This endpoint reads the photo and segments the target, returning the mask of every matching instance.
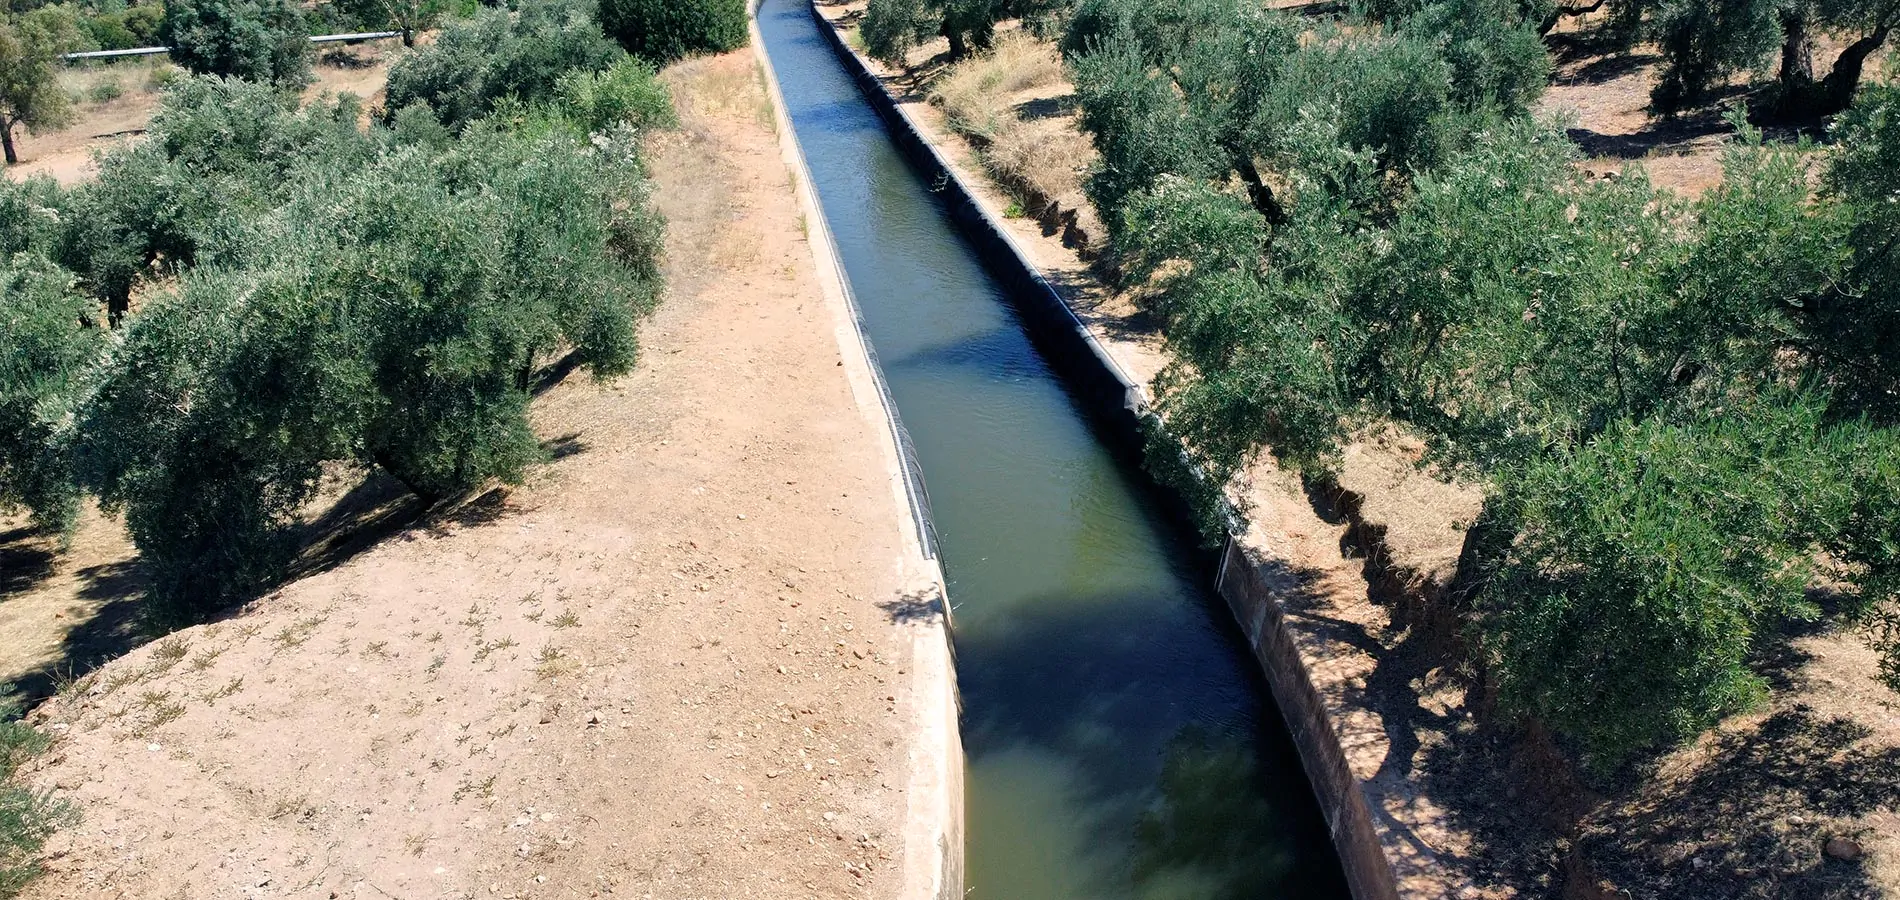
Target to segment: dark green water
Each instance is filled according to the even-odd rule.
[[[954,614],[967,770],[967,877],[970,897],[983,900],[1237,900],[1244,898],[1339,898],[1347,896],[1318,809],[1260,675],[1226,609],[1210,590],[1206,561],[1162,512],[1142,473],[1108,453],[1022,330],[1005,297],[945,216],[937,199],[902,158],[816,28],[806,0],[766,0],[759,14],[761,30],[824,209],[900,415],[912,435],[932,503]]]

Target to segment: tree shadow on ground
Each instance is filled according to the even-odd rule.
[[[73,573],[80,584],[79,598],[98,604],[92,615],[77,623],[64,637],[53,659],[13,680],[18,695],[28,710],[53,695],[65,684],[134,649],[149,639],[139,617],[140,600],[149,584],[143,565],[135,559],[84,567]]]
[[[580,432],[569,432],[569,433],[542,441],[540,446],[550,462],[559,461],[586,452],[588,446]]]
[[[21,527],[0,532],[0,598],[29,590],[54,574],[56,557],[44,535],[33,527]]]
[[[1156,317],[1144,307],[1137,305],[1132,312],[1104,311],[1099,308],[1114,299],[1112,294],[1097,290],[1098,282],[1087,274],[1062,271],[1050,271],[1042,273],[1049,283],[1091,328],[1111,338],[1137,341],[1157,339],[1161,336],[1160,324]]]
[[[418,525],[440,534],[453,525],[472,527],[500,521],[512,512],[505,487],[486,488],[431,506],[379,469],[369,469],[341,497],[313,517],[291,528],[292,541],[299,549],[280,577],[259,596],[289,583],[337,568],[361,553]],[[141,602],[151,583],[142,561],[136,555],[128,560],[86,567],[73,573],[80,584],[75,599],[97,604],[96,609],[68,632],[51,661],[15,678],[16,690],[28,709],[45,700],[63,686],[154,638],[141,614]],[[57,572],[58,557],[52,540],[33,528],[0,530],[0,602],[35,588]],[[536,395],[554,386],[575,370],[572,352],[534,374],[531,384]],[[540,446],[553,461],[585,452],[587,445],[578,431],[545,440]],[[240,602],[215,618],[227,618],[243,607]]]
[[[302,549],[277,584],[284,584],[334,569],[355,556],[406,528],[428,509],[427,505],[393,478],[377,470],[370,470],[341,498],[318,515],[295,529],[295,541]]]
[[[1564,62],[1580,62],[1584,59],[1591,60],[1571,70],[1553,75],[1552,84],[1564,86],[1591,86],[1600,85],[1632,74],[1647,66],[1658,64],[1662,59],[1658,53],[1615,53],[1610,55],[1581,54],[1574,59]]]
[[[1026,121],[1031,120],[1068,117],[1078,109],[1079,100],[1077,95],[1072,92],[1061,96],[1027,100],[1015,105],[1014,110],[1019,117]]]
[[[1545,798],[1521,796],[1513,781],[1520,751],[1514,737],[1486,728],[1472,710],[1475,696],[1464,675],[1453,668],[1428,629],[1395,627],[1396,642],[1379,638],[1363,625],[1323,612],[1324,599],[1307,588],[1325,576],[1320,571],[1292,568],[1280,601],[1290,624],[1307,640],[1351,647],[1372,657],[1374,666],[1361,683],[1336,687],[1332,701],[1342,707],[1376,711],[1387,749],[1368,783],[1375,801],[1370,810],[1424,868],[1466,876],[1481,888],[1521,889],[1550,884],[1549,851],[1557,836],[1539,813],[1553,805]],[[1428,796],[1442,809],[1453,827],[1470,837],[1469,846],[1450,848],[1387,813],[1376,800],[1391,792],[1404,805],[1412,792]],[[1422,689],[1449,690],[1464,700],[1443,712],[1427,707]]]
[[[902,594],[893,600],[880,602],[876,605],[884,611],[893,623],[901,625],[927,623],[948,618],[943,599],[940,593],[933,589]]]
[[[1550,861],[1562,820],[1580,815],[1588,803],[1560,757],[1539,735],[1509,731],[1489,721],[1492,705],[1468,664],[1463,621],[1446,601],[1425,598],[1385,555],[1378,529],[1366,525],[1355,510],[1360,498],[1331,484],[1310,480],[1304,484],[1308,501],[1321,520],[1348,528],[1339,540],[1342,557],[1361,566],[1368,601],[1384,610],[1387,620],[1381,634],[1326,611],[1329,599],[1312,591],[1328,574],[1317,570],[1284,566],[1282,608],[1305,639],[1317,638],[1367,654],[1374,666],[1360,681],[1331,688],[1334,704],[1376,712],[1387,748],[1368,784],[1374,796],[1373,815],[1408,848],[1418,868],[1464,875],[1481,889],[1525,890],[1552,886],[1556,873]],[[1376,800],[1389,794],[1406,806],[1414,793],[1428,797],[1442,810],[1450,825],[1470,839],[1465,847],[1450,847],[1387,813]],[[1406,857],[1394,864],[1407,869]]]
[[[1867,743],[1868,728],[1845,718],[1822,716],[1804,704],[1794,704],[1753,727],[1716,735],[1696,772],[1634,802],[1618,803],[1592,819],[1578,844],[1592,871],[1636,896],[1696,900],[1763,900],[1798,897],[1810,900],[1857,900],[1881,895],[1861,863],[1832,859],[1822,852],[1826,839],[1843,835],[1814,820],[1818,815],[1841,823],[1891,805],[1900,794],[1900,748]]]
[[[1585,60],[1611,59],[1623,56],[1639,55],[1629,49],[1624,39],[1611,29],[1600,23],[1573,31],[1559,31],[1546,35],[1544,40],[1551,56],[1553,65],[1559,68],[1574,65]]]
[[[1626,134],[1607,134],[1580,127],[1567,128],[1565,133],[1590,157],[1636,160],[1653,155],[1685,152],[1715,136],[1733,133],[1733,128],[1724,116],[1728,101],[1743,96],[1746,88],[1732,88],[1700,107],[1686,111],[1672,118],[1653,120],[1641,130]]]
[[[1850,820],[1891,804],[1900,796],[1900,749],[1862,741],[1868,730],[1846,719],[1825,719],[1800,704],[1774,713],[1759,725],[1718,734],[1690,777],[1672,781],[1660,772],[1661,753],[1637,761],[1615,773],[1585,778],[1556,739],[1535,723],[1519,724],[1500,718],[1483,680],[1432,640],[1433,622],[1408,610],[1409,600],[1378,588],[1382,580],[1368,571],[1369,599],[1389,610],[1392,628],[1383,638],[1326,612],[1305,588],[1322,573],[1294,570],[1284,607],[1305,633],[1363,651],[1375,661],[1361,688],[1345,687],[1339,700],[1378,711],[1389,749],[1370,785],[1376,797],[1388,777],[1410,778],[1470,841],[1461,851],[1434,846],[1393,818],[1381,817],[1403,840],[1473,881],[1477,887],[1551,896],[1605,879],[1632,897],[1678,900],[1764,900],[1787,897],[1841,900],[1876,896],[1861,865],[1827,858],[1820,852],[1826,839],[1843,833],[1816,831],[1816,817]],[[1831,627],[1843,600],[1817,593],[1823,617],[1764,635],[1750,662],[1778,692],[1796,686],[1797,672],[1811,660],[1795,641]],[[1335,524],[1353,524],[1351,512],[1323,490],[1309,494],[1317,512]],[[1434,685],[1463,699],[1448,715],[1425,707],[1420,696]],[[1346,538],[1348,558],[1364,557],[1365,546]],[[1805,816],[1808,828],[1788,826]]]

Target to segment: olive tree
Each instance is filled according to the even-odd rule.
[[[1341,448],[1369,428],[1398,427],[1424,440],[1427,463],[1481,485],[1487,500],[1467,546],[1460,592],[1447,601],[1472,622],[1480,666],[1507,711],[1543,722],[1600,770],[1690,736],[1762,696],[1751,653],[1790,623],[1822,615],[1808,593],[1817,580],[1835,585],[1847,601],[1827,608],[1868,629],[1900,683],[1900,417],[1899,280],[1900,98],[1879,87],[1840,120],[1823,190],[1816,193],[1809,148],[1770,146],[1742,120],[1720,184],[1692,204],[1652,186],[1637,168],[1612,181],[1583,174],[1572,142],[1526,115],[1545,71],[1531,18],[1489,0],[1407,6],[1376,27],[1304,22],[1267,41],[1256,8],[1212,0],[1088,0],[1072,18],[1069,45],[1083,122],[1101,154],[1088,188],[1111,225],[1119,276],[1162,324],[1176,360],[1155,383],[1159,407],[1175,436],[1152,461],[1159,478],[1181,470],[1166,458],[1183,446],[1218,483],[1263,451],[1322,480],[1337,468]],[[1731,15],[1746,2],[1702,4],[1701,14]]]
[[[370,147],[355,127],[358,109],[352,102],[298,112],[295,97],[264,83],[208,76],[181,80],[170,86],[151,123],[149,140],[112,150],[101,157],[98,176],[72,190],[69,207],[59,259],[81,277],[81,285],[107,306],[114,323],[126,316],[133,291],[143,282],[171,275],[196,264],[206,250],[240,252],[248,244],[240,226],[260,211],[281,202],[299,170],[321,157],[340,165],[362,161]]]
[[[416,33],[435,27],[456,7],[450,0],[332,0],[332,5],[348,22],[357,27],[372,29],[387,29],[400,31],[404,48],[414,48]]]
[[[747,12],[744,0],[600,0],[599,15],[602,27],[629,52],[656,65],[662,65],[695,54],[726,52],[744,46],[748,36]]]
[[[1712,89],[1729,77],[1773,65],[1776,73],[1771,113],[1786,119],[1810,120],[1840,113],[1850,105],[1873,55],[1881,49],[1900,22],[1900,0],[1666,0],[1655,5],[1655,28],[1665,63],[1651,103],[1665,115],[1706,100]],[[1841,48],[1821,73],[1815,57],[1823,36]]]
[[[523,4],[518,14],[512,16],[505,10],[489,10],[446,26],[431,45],[405,54],[389,71],[385,105],[391,114],[417,104],[427,105],[445,125],[457,130],[490,111],[500,99],[510,97],[531,103],[554,99],[561,79],[573,72],[595,72],[612,66],[623,54],[595,23],[590,4],[565,0],[536,0]]]
[[[996,23],[1009,18],[1023,18],[1040,22],[1052,16],[1049,0],[871,0],[859,30],[868,53],[885,62],[898,63],[922,41],[934,36],[944,37],[948,42],[951,59],[962,59],[974,51],[987,49],[992,45]]]
[[[71,419],[82,394],[83,379],[101,346],[101,329],[89,323],[95,311],[83,294],[73,289],[73,275],[36,254],[21,252],[0,261],[0,510],[25,507],[40,527],[57,532],[71,524],[80,498],[72,467]]]
[[[172,60],[194,73],[226,76],[298,87],[309,81],[311,50],[301,8],[285,0],[169,0],[158,36],[170,49]]]
[[[357,130],[355,107],[273,107],[268,87],[207,79],[196,90],[169,96],[146,155],[118,157],[117,166],[154,166],[172,178],[233,199],[215,216],[185,223],[194,258],[173,284],[132,317],[77,420],[77,473],[110,509],[121,510],[154,578],[149,614],[163,624],[197,620],[279,578],[295,549],[292,538],[323,472],[339,464],[383,471],[429,504],[493,481],[515,482],[544,454],[526,418],[536,375],[560,355],[604,378],[627,371],[635,359],[635,322],[658,299],[660,222],[652,210],[635,127],[606,123],[590,137],[560,110],[520,128],[510,119],[475,120],[459,134]],[[613,113],[619,101],[595,96],[585,112],[588,124]],[[206,132],[225,135],[214,147],[200,146]]]
[[[85,39],[75,19],[63,8],[44,8],[30,12],[0,18],[0,145],[8,166],[19,162],[14,136],[16,128],[23,126],[33,131],[63,128],[72,118],[71,102],[57,80],[58,55],[82,46]]]

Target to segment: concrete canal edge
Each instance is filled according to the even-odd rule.
[[[913,719],[908,724],[907,808],[902,821],[903,868],[900,874],[899,900],[961,900],[964,894],[964,758],[959,729],[960,712],[951,639],[950,609],[923,486],[908,439],[861,328],[860,317],[781,91],[756,21],[760,0],[750,0],[750,39],[771,105],[782,154],[805,218],[808,241],[853,396],[868,423],[888,438],[882,444],[893,503],[909,524],[899,565],[906,589],[901,602],[930,610],[930,614],[905,617],[898,625],[910,644],[907,691]]]
[[[1354,900],[1397,900],[1399,894],[1393,861],[1385,851],[1386,830],[1375,821],[1364,785],[1354,776],[1333,717],[1344,712],[1329,705],[1319,690],[1288,621],[1282,600],[1296,584],[1289,567],[1262,543],[1229,535],[1220,555],[1217,588],[1243,630],[1289,728],[1325,818]],[[946,207],[996,278],[1007,290],[1039,347],[1050,356],[1084,410],[1103,424],[1102,432],[1125,451],[1138,452],[1145,442],[1144,420],[1151,417],[1144,392],[1023,251],[845,39],[814,1],[810,7],[819,29],[887,127],[895,143],[940,194]]]

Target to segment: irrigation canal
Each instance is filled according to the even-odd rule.
[[[852,289],[929,489],[954,618],[967,767],[967,883],[972,900],[1241,900],[1345,897],[1346,891],[1317,806],[1265,684],[1225,607],[1209,588],[1210,567],[1137,466],[1109,452],[1026,333],[1008,298],[946,216],[940,200],[904,159],[813,21],[809,0],[764,0],[758,22]]]

